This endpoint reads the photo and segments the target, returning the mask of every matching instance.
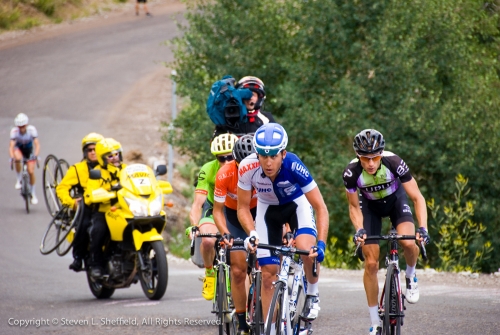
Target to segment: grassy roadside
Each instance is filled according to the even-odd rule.
[[[130,0],[0,0],[0,33],[12,30],[24,30],[46,24],[55,24],[109,11],[119,6],[122,6]]]

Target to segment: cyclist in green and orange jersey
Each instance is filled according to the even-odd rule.
[[[218,231],[212,216],[214,197],[215,180],[218,170],[223,166],[234,159],[232,153],[234,144],[238,139],[237,135],[229,134],[221,134],[212,141],[211,148],[211,153],[216,156],[216,159],[204,164],[199,173],[193,202],[189,218],[192,226],[199,226],[199,233],[217,233]],[[215,239],[211,238],[203,238],[201,243],[200,250],[205,268],[205,276],[203,284],[202,296],[207,300],[212,300],[214,295],[215,280],[213,267],[213,263],[215,255]]]
[[[237,214],[238,167],[240,162],[249,155],[255,152],[253,145],[253,135],[244,135],[234,144],[233,153],[235,160],[228,163],[221,167],[217,174],[215,182],[215,192],[213,214],[215,222],[220,233],[227,237],[225,242],[231,246],[230,254],[231,291],[235,307],[235,311],[239,322],[238,335],[244,335],[249,334],[249,330],[246,320],[246,303],[247,299],[246,295],[245,284],[247,273],[246,250],[244,246],[232,246],[232,240],[243,242],[248,236],[238,219]],[[256,191],[254,190],[252,199],[250,203],[250,210],[253,218],[255,219],[257,202]]]

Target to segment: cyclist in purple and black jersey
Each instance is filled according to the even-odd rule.
[[[384,151],[385,141],[381,133],[373,129],[365,129],[355,136],[353,145],[357,158],[351,161],[344,171],[343,176],[349,207],[350,218],[356,230],[354,237],[354,243],[360,242],[363,246],[362,250],[365,257],[365,263],[364,282],[371,322],[370,335],[380,335],[382,329],[378,311],[378,306],[377,302],[379,289],[377,275],[379,268],[379,248],[378,241],[363,241],[369,235],[380,235],[382,227],[382,217],[389,217],[398,234],[405,235],[415,235],[415,229],[413,217],[408,201],[408,197],[413,201],[419,226],[416,237],[427,244],[430,240],[427,231],[427,214],[425,200],[420,191],[406,164],[400,157],[389,151]],[[410,240],[400,240],[400,244],[403,248],[407,265],[406,272],[406,299],[411,303],[416,303],[419,298],[419,291],[415,274],[415,268],[419,251],[414,241]]]

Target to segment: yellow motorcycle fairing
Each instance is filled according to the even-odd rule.
[[[132,164],[123,169],[120,173],[119,177],[121,188],[116,194],[118,201],[110,210],[106,212],[106,219],[111,235],[111,240],[116,241],[125,241],[128,246],[133,246],[138,251],[144,242],[151,241],[163,240],[161,233],[166,225],[165,214],[163,210],[164,202],[163,195],[165,190],[171,189],[170,183],[165,182],[160,186],[152,169],[144,164]]]

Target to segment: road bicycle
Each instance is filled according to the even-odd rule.
[[[400,280],[399,253],[398,255],[399,240],[416,240],[416,235],[398,235],[396,230],[393,227],[387,235],[379,235],[367,236],[365,241],[374,240],[387,240],[388,242],[385,263],[387,269],[385,282],[380,299],[379,308],[379,314],[383,323],[382,334],[389,335],[400,335],[404,319],[406,307],[405,306],[405,297],[402,292]],[[427,256],[424,243],[419,243],[420,253],[423,259],[427,261]],[[364,257],[358,243],[355,253],[363,262]]]
[[[214,234],[210,233],[203,234],[199,233],[198,227],[193,227],[191,234],[193,234],[191,245],[191,255],[194,255],[194,242],[195,238],[217,238],[215,245],[216,255],[214,262],[214,268],[216,280],[215,293],[213,300],[213,304],[212,313],[217,315],[219,330],[219,335],[236,335],[238,327],[238,322],[231,294],[230,271],[230,265],[228,247],[224,242],[224,237],[219,233]],[[232,245],[243,245],[243,241],[234,241]]]
[[[280,269],[278,275],[278,279],[273,283],[275,287],[265,327],[266,335],[274,334],[301,335],[308,335],[312,334],[312,325],[310,321],[299,317],[305,305],[307,284],[303,267],[302,258],[294,255],[302,255],[309,256],[310,250],[301,250],[294,247],[282,246],[275,246],[263,244],[258,244],[258,248],[269,250],[274,254],[278,254],[282,256]],[[313,275],[317,277],[317,261],[315,257],[313,265]],[[304,323],[301,327],[301,321]],[[293,275],[293,279],[289,277]]]
[[[27,170],[27,162],[32,160],[34,159],[27,159],[23,158],[22,162],[21,181],[21,186],[20,193],[24,200],[26,212],[29,214],[30,210],[31,192],[30,178],[29,174]],[[11,160],[11,170],[13,170],[14,166],[14,160]],[[35,156],[35,158],[37,162],[37,167],[39,167],[37,158]]]

